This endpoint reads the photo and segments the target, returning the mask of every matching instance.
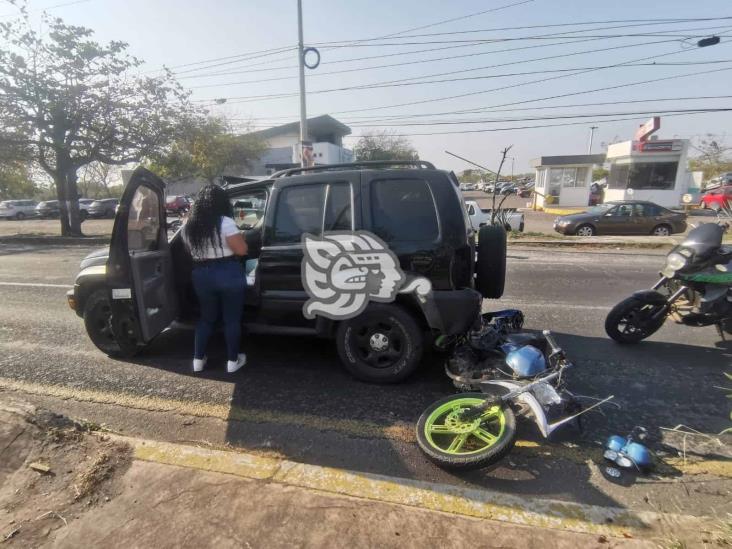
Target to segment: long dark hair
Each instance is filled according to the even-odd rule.
[[[185,226],[186,235],[192,251],[195,255],[203,255],[204,251],[208,244],[215,248],[222,247],[221,232],[221,216],[233,217],[233,207],[226,193],[221,187],[209,184],[201,189],[194,203],[188,220]]]

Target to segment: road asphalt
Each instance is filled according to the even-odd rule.
[[[649,287],[655,280],[664,255],[649,250],[627,253],[510,247],[505,298],[485,303],[486,309],[522,308],[528,329],[551,328],[578,367],[568,373],[570,388],[580,395],[603,397],[613,394],[616,405],[588,415],[583,434],[570,428],[551,443],[542,440],[530,422],[520,422],[520,441],[515,451],[495,468],[459,475],[444,472],[426,461],[414,443],[413,426],[421,411],[431,402],[453,391],[437,355],[429,355],[417,375],[399,386],[375,386],[355,381],[340,368],[332,342],[290,337],[251,337],[242,344],[250,359],[246,368],[232,376],[223,372],[223,343],[215,340],[209,370],[198,376],[190,372],[191,332],[173,329],[161,335],[143,353],[131,360],[111,360],[95,349],[85,334],[81,320],[66,306],[64,295],[88,246],[32,246],[1,244],[0,257],[0,394],[18,394],[38,405],[100,424],[129,436],[236,448],[311,464],[525,496],[647,511],[723,517],[732,510],[729,437],[682,435],[667,430],[682,424],[702,433],[715,434],[729,426],[729,402],[720,388],[732,357],[731,342],[721,342],[714,328],[694,329],[668,324],[645,343],[630,347],[617,346],[604,335],[603,320],[611,306],[635,290]],[[651,446],[665,458],[656,475],[637,478],[626,475],[619,484],[604,477],[599,443],[609,434],[625,434],[638,424],[649,430]]]

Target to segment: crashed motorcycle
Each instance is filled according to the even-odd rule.
[[[612,396],[583,409],[578,399],[566,389],[564,372],[573,365],[549,331],[536,335],[519,331],[524,319],[518,310],[483,314],[479,325],[460,342],[452,342],[446,372],[457,388],[466,392],[446,397],[432,404],[420,416],[417,426],[417,441],[420,448],[431,461],[444,468],[465,470],[484,467],[498,461],[510,452],[516,439],[516,414],[532,417],[543,436],[547,438],[558,428],[579,419],[580,415],[610,400]]]
[[[649,290],[639,291],[616,305],[607,316],[605,326],[607,334],[618,343],[637,343],[647,338],[661,328],[668,317],[680,324],[699,327],[715,325],[723,339],[725,332],[732,335],[732,247],[722,245],[723,236],[728,227],[726,223],[707,223],[694,228],[680,245],[673,248],[666,258],[666,263],[661,273],[662,278]]]

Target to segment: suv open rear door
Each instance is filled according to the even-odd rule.
[[[176,319],[178,310],[173,275],[171,256],[167,238],[164,189],[165,185],[161,179],[143,168],[138,168],[133,173],[123,193],[115,219],[107,269],[107,281],[111,292],[112,314],[112,327],[115,337],[123,352],[132,353],[151,340]]]

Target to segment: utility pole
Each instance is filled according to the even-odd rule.
[[[515,157],[511,157],[512,164],[511,165],[511,183],[514,183],[514,167]]]
[[[598,129],[598,126],[591,126],[590,129],[590,133],[588,149],[588,155],[592,154],[592,150],[594,133],[595,130]]]
[[[308,140],[307,125],[306,102],[304,55],[303,23],[302,12],[302,0],[298,0],[297,4],[298,8],[298,50],[299,72],[300,113],[300,154],[302,167],[307,167],[308,163],[305,154],[305,144]]]

